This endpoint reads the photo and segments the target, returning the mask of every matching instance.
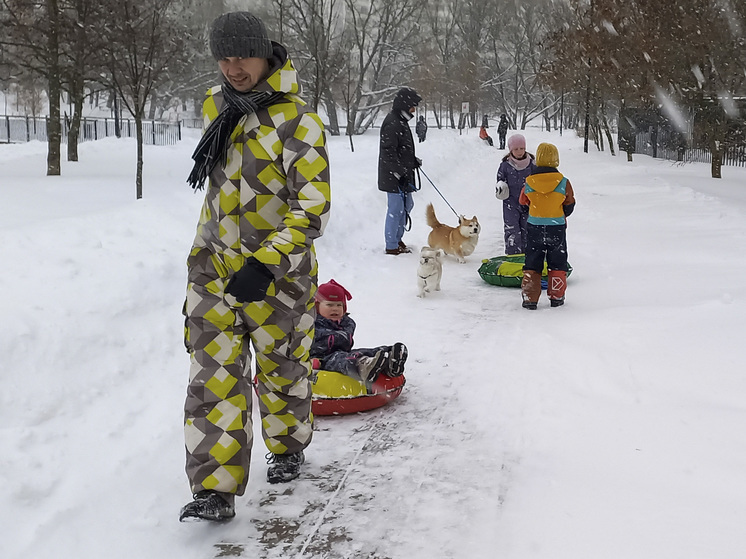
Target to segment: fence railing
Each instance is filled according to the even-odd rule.
[[[0,115],[0,143],[21,143],[33,140],[48,141],[47,129],[48,117],[33,117]],[[181,139],[182,122],[167,122],[151,120],[143,120],[143,140],[145,144],[154,145],[172,145]],[[82,118],[78,141],[83,142],[97,140],[106,137],[116,136],[116,122],[114,118]],[[120,129],[119,137],[136,137],[136,124],[134,119],[119,119]],[[61,121],[62,131],[62,142],[67,143],[70,124],[69,120],[65,119]]]
[[[639,153],[662,159],[686,162],[695,162],[712,163],[712,154],[709,149],[700,147],[691,147],[671,148],[661,141],[654,139],[650,131],[636,134],[635,143],[635,153]],[[746,167],[746,145],[728,145],[723,148],[722,165]]]

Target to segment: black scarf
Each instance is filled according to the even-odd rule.
[[[252,91],[244,93],[238,91],[225,81],[222,87],[224,106],[218,115],[207,128],[196,148],[192,156],[195,164],[187,180],[188,184],[195,190],[202,190],[209,174],[218,163],[225,167],[227,160],[228,146],[231,134],[242,117],[253,113],[262,108],[268,107],[284,96],[284,92]]]

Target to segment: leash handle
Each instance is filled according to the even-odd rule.
[[[446,203],[448,206],[453,212],[457,217],[461,217],[459,215],[450,204],[440,191],[433,182],[424,171],[421,167],[419,169],[436,191]]]

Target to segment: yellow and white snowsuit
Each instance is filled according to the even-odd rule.
[[[194,493],[206,489],[241,495],[246,489],[253,438],[251,417],[252,397],[249,339],[255,349],[263,437],[270,452],[278,454],[299,452],[309,444],[312,436],[311,393],[309,351],[313,338],[315,293],[317,288],[317,263],[312,242],[323,233],[330,209],[329,169],[323,124],[298,95],[300,89],[295,69],[285,54],[276,69],[254,89],[286,93],[277,103],[242,118],[231,135],[225,169],[218,165],[212,171],[188,264],[185,342],[191,358],[190,379],[185,407],[186,470]],[[242,304],[224,290],[229,279],[251,255],[265,265],[275,276],[263,301]],[[218,115],[223,103],[221,85],[210,89],[203,107],[205,127]]]

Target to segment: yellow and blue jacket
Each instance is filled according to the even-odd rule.
[[[574,209],[575,203],[574,193],[570,182],[557,169],[546,167],[539,167],[535,173],[526,178],[526,183],[520,195],[519,202],[525,206],[529,206],[529,215],[527,220],[529,224],[538,225],[566,225],[566,217],[570,215]]]

